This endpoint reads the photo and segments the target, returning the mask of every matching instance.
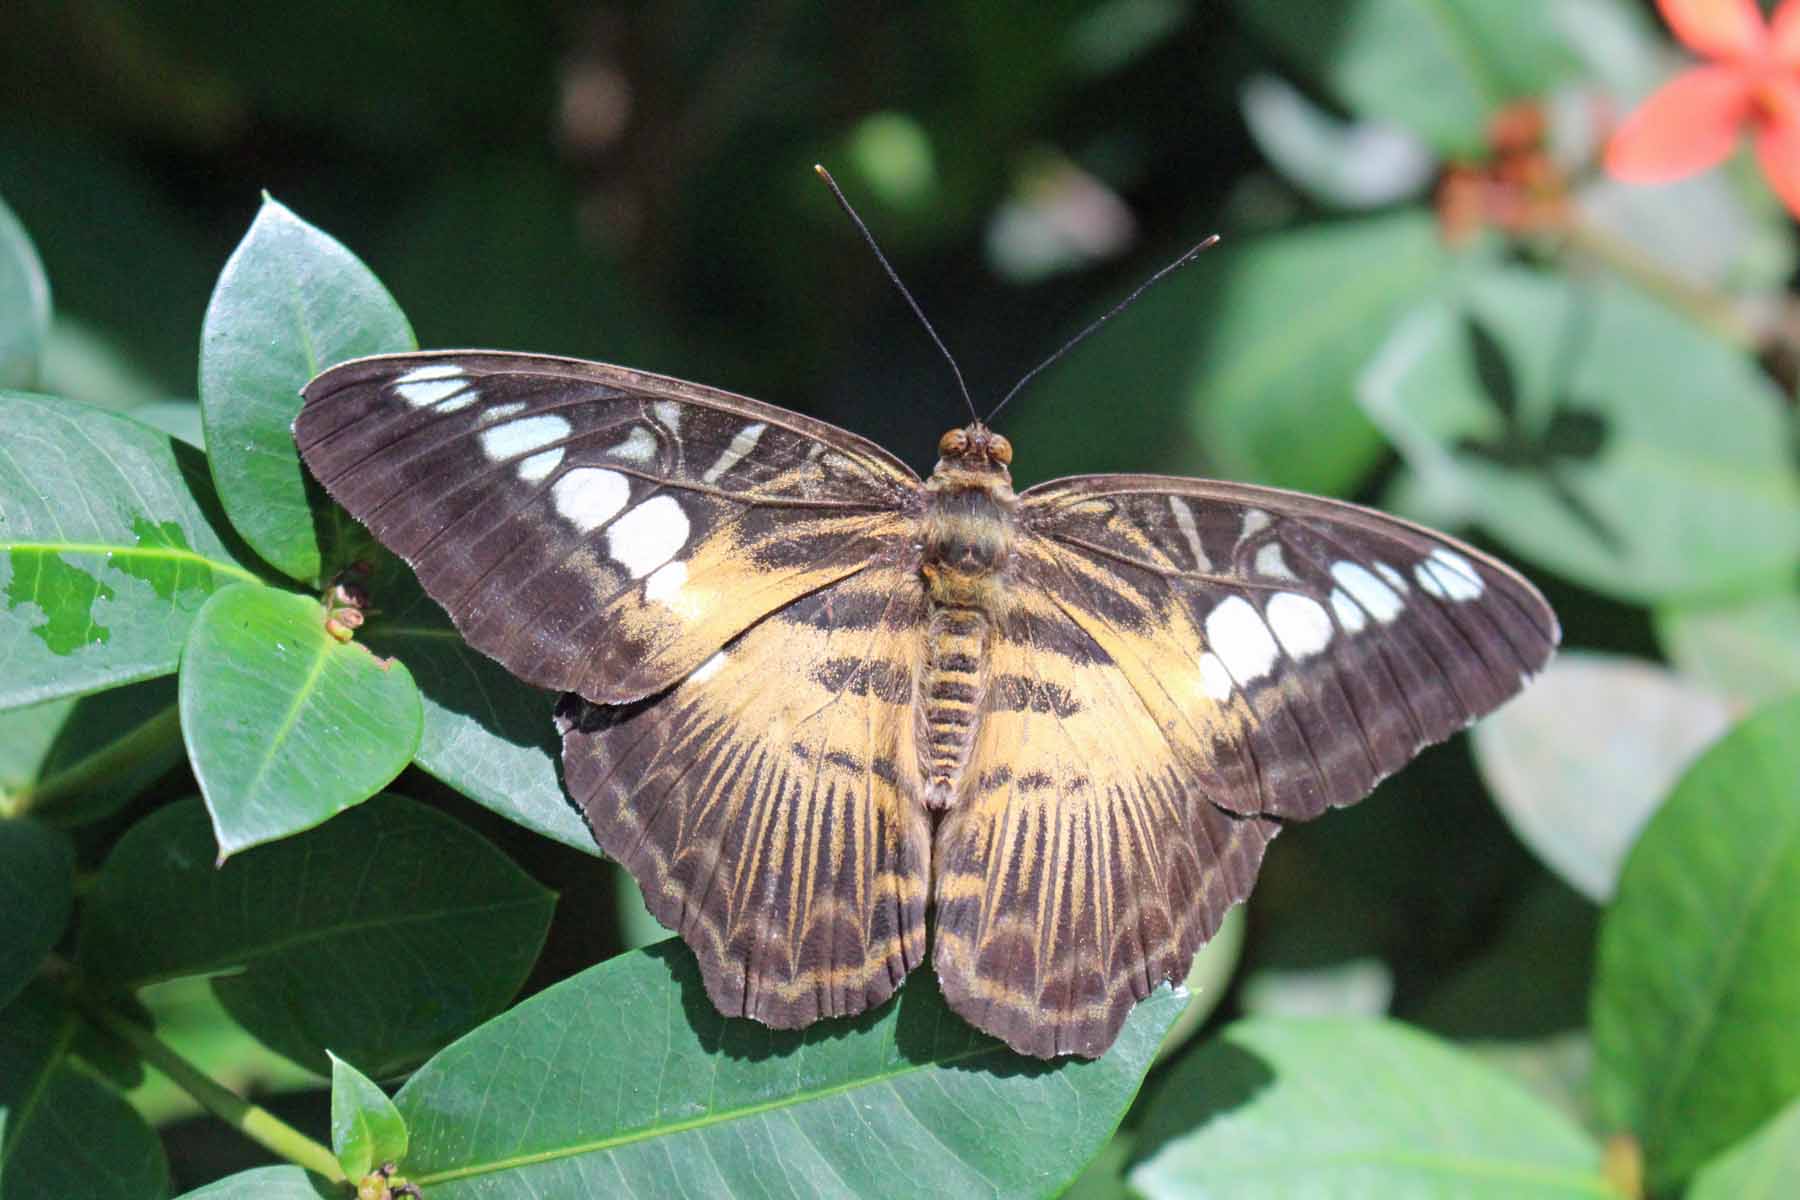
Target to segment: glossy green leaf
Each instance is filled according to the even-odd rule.
[[[1569,70],[1572,61],[1551,20],[1557,0],[1344,0],[1324,6],[1313,0],[1237,0],[1238,16],[1314,83],[1359,117],[1385,119],[1423,138],[1447,157],[1470,157],[1484,151],[1487,120],[1508,100],[1539,95]]]
[[[1383,1200],[1557,1197],[1614,1198],[1600,1173],[1600,1149],[1573,1122],[1466,1054],[1396,1022],[1380,1020],[1251,1018],[1228,1028],[1220,1037],[1178,1062],[1146,1097],[1137,1148],[1142,1160],[1128,1175],[1133,1188],[1149,1198],[1219,1195],[1241,1200],[1309,1194],[1380,1196]]]
[[[45,956],[61,936],[68,920],[73,898],[74,854],[67,837],[32,820],[0,820],[0,1009],[10,1002],[36,973]]]
[[[10,208],[0,199],[0,388],[28,388],[36,386],[49,333],[51,310],[49,286],[34,245]]]
[[[1654,612],[1657,640],[1670,661],[1682,672],[1742,702],[1755,704],[1773,700],[1800,690],[1800,592],[1783,590],[1713,605],[1668,605]]]
[[[76,1035],[77,1018],[49,988],[34,985],[0,1012],[0,1197],[79,1197],[83,1200],[154,1200],[167,1195],[167,1165],[159,1138],[123,1099],[71,1060],[68,1051]]]
[[[1646,820],[1682,773],[1731,723],[1732,709],[1722,697],[1652,662],[1580,651],[1563,651],[1522,694],[1473,728],[1472,741],[1478,767],[1500,809],[1519,837],[1556,873],[1590,899],[1601,903],[1611,896],[1624,856]]]
[[[1408,318],[1373,360],[1360,387],[1364,406],[1416,470],[1444,492],[1458,496],[1480,525],[1522,556],[1609,595],[1634,600],[1715,594],[1786,577],[1800,560],[1800,489],[1788,455],[1789,421],[1780,395],[1752,361],[1635,292],[1616,286],[1583,286],[1516,268],[1487,271],[1465,289],[1461,304],[1437,301]],[[1477,327],[1493,339],[1516,382],[1519,409],[1511,413],[1477,381],[1470,334]]]
[[[75,698],[58,699],[0,712],[0,815],[29,812],[56,825],[74,825],[106,817],[177,763],[182,755],[174,678],[164,677]]]
[[[77,403],[16,393],[0,393],[0,646],[5,657],[0,677],[0,707],[10,708],[173,673],[190,622],[209,595],[226,583],[257,580],[252,557],[235,538],[217,505],[202,455],[134,421]]]
[[[615,864],[610,871],[616,925],[620,944],[629,949],[646,947],[666,940],[672,932],[657,920],[645,904],[642,891],[634,878],[621,866]]]
[[[717,1015],[686,947],[673,940],[615,958],[538,994],[445,1050],[418,1071],[395,1098],[412,1134],[407,1173],[434,1200],[612,1193],[666,1195],[1050,1196],[1066,1185],[1112,1133],[1186,996],[1162,989],[1134,1010],[1115,1046],[1097,1061],[1021,1059],[948,1012],[929,970],[914,971],[896,999],[857,1019],[820,1022],[804,1031],[783,1032]]]
[[[1756,1132],[1698,1169],[1685,1200],[1790,1200],[1800,1177],[1800,1096],[1796,1098]]]
[[[264,1043],[323,1074],[328,1047],[380,1077],[408,1067],[503,1006],[521,985],[543,941],[554,899],[483,839],[457,822],[411,801],[384,795],[301,837],[246,852],[215,870],[208,818],[198,799],[181,801],[137,823],[112,851],[90,900],[78,954],[84,969],[131,987],[180,976],[209,975],[225,1008]]]
[[[308,829],[378,792],[406,766],[417,747],[422,717],[418,692],[404,664],[379,658],[357,642],[340,643],[325,630],[325,611],[316,599],[262,586],[234,586],[210,599],[191,630],[179,680],[182,735],[215,828],[220,859],[249,847]]]
[[[321,370],[354,356],[412,349],[416,343],[404,315],[375,276],[343,246],[272,199],[266,199],[256,219],[224,267],[208,307],[202,331],[200,398],[212,471],[222,501],[239,531],[269,562],[299,580],[314,584],[332,563],[333,548],[346,518],[329,503],[304,472],[291,434],[303,385]]]
[[[412,673],[423,702],[423,729],[414,759],[420,767],[482,805],[523,826],[587,853],[599,855],[598,846],[564,791],[559,771],[560,743],[553,720],[555,695],[526,685],[492,659],[466,645],[438,605],[423,593],[408,568],[385,555],[382,568],[369,583],[374,613],[358,638],[376,653],[398,659]]]
[[[346,1195],[343,1183],[332,1183],[297,1166],[283,1165],[254,1168],[236,1173],[194,1190],[183,1193],[177,1200],[304,1200],[345,1200]]]
[[[1353,490],[1384,453],[1382,439],[1356,404],[1354,383],[1369,356],[1401,313],[1452,284],[1465,257],[1446,251],[1429,214],[1408,212],[1345,221],[1220,245],[1143,296],[1129,314],[1033,385],[1032,402],[1007,410],[1007,432],[1017,445],[1020,486],[1047,477],[1112,469],[1198,471],[1234,479],[1339,494]],[[1194,447],[1171,446],[1167,429],[1180,423],[1193,429]],[[1094,427],[1071,439],[1068,424],[1090,413]],[[1127,405],[1131,420],[1119,420],[1114,404]]]
[[[1767,707],[1738,725],[1692,767],[1647,826],[1621,873],[1617,896],[1601,924],[1592,1023],[1596,1055],[1595,1094],[1602,1117],[1643,1142],[1653,1186],[1668,1188],[1754,1129],[1800,1092],[1800,861],[1800,697]]]
[[[350,1064],[334,1054],[329,1056],[331,1067],[331,1143],[334,1154],[349,1179],[356,1181],[384,1163],[401,1161],[406,1157],[408,1138],[406,1126],[390,1098],[372,1081]]]

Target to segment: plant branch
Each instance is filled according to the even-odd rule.
[[[1665,268],[1636,247],[1591,223],[1575,217],[1560,228],[1570,248],[1586,255],[1674,307],[1731,344],[1752,352],[1759,350],[1773,332],[1752,319],[1730,297],[1698,285]]]
[[[248,1102],[200,1070],[152,1032],[92,995],[76,994],[76,1006],[89,1020],[128,1043],[145,1059],[204,1108],[246,1136],[284,1159],[335,1182],[346,1182],[346,1176],[329,1148],[310,1138],[261,1107]]]

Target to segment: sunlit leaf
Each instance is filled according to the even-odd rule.
[[[352,1180],[358,1180],[383,1163],[401,1161],[406,1155],[408,1139],[406,1127],[391,1099],[375,1084],[353,1066],[335,1055],[331,1055],[331,1123],[332,1149],[346,1175]]]
[[[302,385],[325,368],[354,356],[411,349],[416,345],[404,315],[375,276],[343,246],[272,199],[266,199],[256,219],[224,267],[207,311],[202,332],[199,391],[211,467],[221,500],[239,531],[270,563],[302,582],[317,583],[330,558],[343,517],[308,480],[293,442],[292,423],[300,408]]]
[[[1786,589],[1711,605],[1667,605],[1654,612],[1658,642],[1673,664],[1683,673],[1741,701],[1752,704],[1774,700],[1800,690],[1800,592]]]
[[[1146,1118],[1138,1134],[1139,1165],[1128,1175],[1133,1188],[1149,1198],[1227,1195],[1237,1200],[1320,1194],[1381,1196],[1384,1200],[1549,1197],[1611,1198],[1601,1174],[1599,1149],[1575,1124],[1472,1057],[1398,1023],[1380,1020],[1251,1018],[1230,1027],[1217,1039],[1180,1060],[1145,1099]]]
[[[316,599],[263,586],[242,585],[224,589],[209,601],[196,620],[181,662],[180,705],[182,734],[216,831],[220,857],[312,827],[381,790],[408,764],[417,745],[422,717],[418,692],[403,663],[380,659],[357,642],[341,643],[325,630],[325,610]]]
[[[1620,864],[1645,821],[1683,771],[1731,722],[1732,712],[1723,698],[1653,663],[1611,655],[1564,650],[1523,693],[1472,730],[1477,764],[1500,808],[1521,839],[1560,876],[1594,901],[1605,901],[1613,892]]]
[[[1687,1200],[1786,1200],[1792,1195],[1795,1181],[1800,1178],[1800,1096],[1756,1132],[1698,1169],[1686,1194]]]
[[[1137,1007],[1113,1048],[1095,1061],[1021,1059],[948,1012],[929,970],[914,972],[895,1000],[858,1019],[820,1022],[804,1031],[784,1032],[720,1016],[705,995],[690,952],[676,940],[620,956],[540,993],[445,1050],[419,1070],[395,1098],[412,1134],[407,1173],[433,1200],[615,1193],[669,1195],[1050,1196],[1068,1183],[1111,1134],[1185,997],[1165,988]]]
[[[1448,494],[1458,495],[1479,525],[1520,555],[1607,594],[1634,600],[1713,594],[1785,578],[1800,560],[1800,490],[1788,454],[1788,421],[1780,395],[1750,360],[1633,291],[1609,285],[1582,286],[1515,267],[1487,271],[1464,290],[1462,303],[1430,303],[1404,322],[1369,366],[1360,387],[1363,405],[1418,472]],[[1519,383],[1519,410],[1508,415],[1478,386],[1468,332],[1472,324],[1492,334]]]
[[[480,836],[441,814],[396,796],[377,798],[300,837],[247,851],[215,869],[212,835],[201,801],[191,798],[161,810],[135,825],[114,849],[89,900],[78,955],[85,971],[131,987],[183,976],[208,975],[225,1009],[264,1043],[323,1074],[327,1047],[381,1077],[410,1066],[507,1003],[522,982],[542,942],[554,900]]]
[[[1800,1091],[1800,936],[1800,697],[1762,709],[1723,738],[1692,767],[1651,820],[1624,865],[1616,898],[1601,923],[1592,1023],[1596,1055],[1595,1094],[1603,1118],[1642,1141],[1653,1186],[1671,1188],[1716,1154],[1756,1129]]]
[[[226,583],[258,579],[252,557],[231,532],[216,502],[202,455],[137,422],[81,404],[16,393],[0,393],[0,618],[0,644],[8,648],[4,672],[0,672],[0,707],[10,708],[64,696],[73,696],[173,672],[189,625],[208,596]]]

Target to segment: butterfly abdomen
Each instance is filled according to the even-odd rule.
[[[928,633],[926,670],[921,675],[918,707],[921,768],[926,781],[925,801],[928,808],[938,811],[953,805],[974,739],[987,681],[987,663],[992,624],[987,613],[978,607],[933,605]]]

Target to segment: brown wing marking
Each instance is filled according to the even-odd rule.
[[[1197,948],[1214,933],[1228,908],[1249,893],[1275,822],[1230,814],[1206,799],[1112,655],[1040,592],[1021,594],[994,644],[988,705],[970,761],[969,786],[939,826],[934,847],[934,965],[953,1010],[1027,1055],[1096,1057],[1111,1045],[1132,1005],[1164,981],[1184,979]]]
[[[637,878],[651,913],[682,935],[699,960],[708,994],[721,1012],[788,1029],[862,1011],[886,999],[926,953],[925,917],[930,833],[921,804],[911,711],[913,679],[920,660],[924,596],[916,575],[877,566],[796,601],[751,628],[671,691],[641,704],[614,709],[564,699],[564,764],[567,783],[600,845]]]

